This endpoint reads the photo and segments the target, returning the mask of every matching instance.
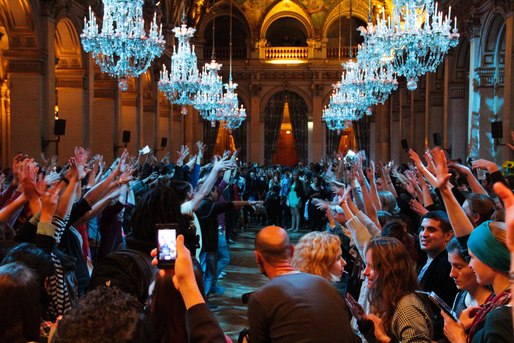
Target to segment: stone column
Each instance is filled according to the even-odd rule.
[[[59,108],[59,119],[66,119],[66,126],[65,135],[60,137],[59,152],[62,162],[67,158],[74,155],[74,146],[84,146],[85,137],[88,135],[88,130],[89,124],[88,115],[81,111],[85,107],[83,103],[84,99],[83,78],[83,70],[60,70],[56,73],[57,85],[58,88],[57,97]]]
[[[42,128],[42,115],[47,112],[47,107],[43,105],[42,93],[43,85],[43,65],[39,57],[39,52],[34,54],[33,58],[23,58],[24,54],[20,54],[14,51],[5,51],[4,56],[8,62],[7,67],[7,79],[9,87],[10,97],[9,95],[11,110],[10,117],[7,121],[9,124],[7,142],[7,146],[9,150],[6,156],[9,164],[14,155],[19,152],[24,152],[32,156],[39,156],[41,150]]]
[[[84,63],[85,71],[84,69],[83,88],[83,104],[82,111],[84,115],[84,135],[83,142],[84,146],[89,147],[91,146],[91,138],[92,118],[94,111],[94,73],[95,63],[90,54],[87,54]]]
[[[90,132],[90,146],[92,151],[102,154],[106,163],[111,163],[115,155],[114,146],[121,145],[121,136],[119,126],[119,112],[121,108],[117,82],[103,74],[98,74],[100,79],[94,81],[94,89],[92,89],[93,103],[93,107],[90,116],[91,129]]]
[[[480,64],[480,22],[472,23],[470,28],[469,51],[470,60],[469,67],[468,99],[468,130],[467,153],[477,159],[480,155],[478,150],[480,145],[480,128],[479,124],[480,110],[480,96],[477,87],[480,81],[476,71]]]
[[[260,96],[261,90],[261,86],[256,85],[252,85],[250,89],[251,89],[251,106],[250,111],[251,120],[250,125],[246,125],[249,127],[248,137],[249,141],[249,158],[248,162],[257,162],[260,164],[264,163],[264,140],[263,133],[264,121],[260,119],[263,114],[261,114],[261,100]]]
[[[310,145],[308,150],[309,162],[319,162],[321,158],[324,154],[325,138],[325,129],[326,125],[321,119],[322,115],[322,111],[323,91],[324,87],[321,85],[313,85],[312,110],[312,144]]]
[[[56,77],[55,72],[56,66],[55,43],[55,33],[56,25],[55,20],[48,9],[44,8],[41,20],[41,28],[43,67],[43,83],[41,89],[35,93],[41,95],[42,106],[40,115],[41,131],[42,137],[48,139],[54,139],[53,131],[54,121],[54,110],[56,102]],[[56,146],[53,142],[46,150],[50,154],[56,153]]]
[[[505,53],[505,59],[504,86],[503,95],[504,103],[502,116],[503,124],[503,142],[508,142],[513,143],[509,132],[514,129],[514,63],[513,59],[514,51],[514,4],[511,11],[506,18],[505,45],[506,46]],[[504,147],[499,150],[497,158],[501,161],[508,160],[514,160],[514,152],[510,151],[507,147]]]
[[[0,139],[1,145],[0,154],[2,157],[0,162],[1,162],[3,166],[7,166],[11,164],[10,157],[10,139],[11,135],[10,130],[11,125],[10,122],[11,117],[10,106],[10,91],[9,86],[7,80],[0,80]]]

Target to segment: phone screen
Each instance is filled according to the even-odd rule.
[[[158,258],[158,268],[164,269],[173,268],[174,266],[177,254],[176,245],[176,239],[178,224],[156,224],[157,230],[157,236]]]
[[[456,322],[458,322],[458,319],[454,311],[433,291],[432,292],[414,291],[418,294],[421,294],[428,297],[435,305],[449,316]]]

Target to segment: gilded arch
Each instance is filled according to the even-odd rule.
[[[315,29],[310,16],[303,7],[299,5],[292,1],[288,1],[286,2],[281,2],[277,3],[274,7],[270,8],[263,21],[260,29],[259,38],[261,40],[266,38],[266,34],[271,24],[278,19],[286,17],[294,18],[303,24],[307,32],[307,38],[313,38],[315,33]]]
[[[201,20],[200,24],[197,28],[197,40],[201,42],[205,42],[205,34],[206,30],[212,23],[213,18],[223,16],[229,16],[230,12],[229,4],[218,4]],[[249,23],[248,19],[243,11],[233,2],[233,20],[237,20],[242,23],[242,27],[243,26],[248,39],[252,38],[254,34],[252,28]]]
[[[505,61],[500,57],[502,53],[501,49],[503,46],[503,59],[505,52],[504,39],[505,25],[505,21],[503,15],[497,12],[493,12],[487,18],[484,23],[484,27],[486,29],[482,36],[481,48],[483,57],[481,61],[482,66],[494,66],[496,62],[501,64]]]
[[[57,65],[57,69],[75,69],[83,67],[82,60],[82,51],[81,44],[79,40],[79,36],[75,27],[71,20],[67,18],[63,18],[57,23],[55,33],[55,44],[56,56],[59,60]]]
[[[330,12],[327,17],[323,25],[322,33],[324,38],[326,38],[328,31],[332,24],[338,20],[339,16],[343,17],[349,15],[350,0],[346,0],[336,5]],[[365,1],[352,1],[352,16],[361,20],[366,23],[368,19],[368,3]]]

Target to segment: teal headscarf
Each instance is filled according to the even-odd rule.
[[[473,230],[467,243],[469,250],[482,262],[490,267],[499,271],[508,273],[510,269],[510,251],[496,239],[492,233],[489,226],[492,221],[485,221]]]

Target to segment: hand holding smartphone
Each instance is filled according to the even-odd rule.
[[[358,321],[363,319],[365,315],[365,312],[362,306],[354,299],[350,293],[347,293],[345,300],[352,314]]]
[[[445,313],[452,318],[453,321],[458,322],[459,320],[456,315],[454,311],[434,292],[414,291],[418,294],[420,294],[427,297],[441,310]]]
[[[157,258],[158,262],[157,266],[161,269],[173,269],[177,255],[177,249],[176,244],[177,232],[179,227],[177,223],[170,223],[168,224],[157,224],[155,225],[157,233]]]

